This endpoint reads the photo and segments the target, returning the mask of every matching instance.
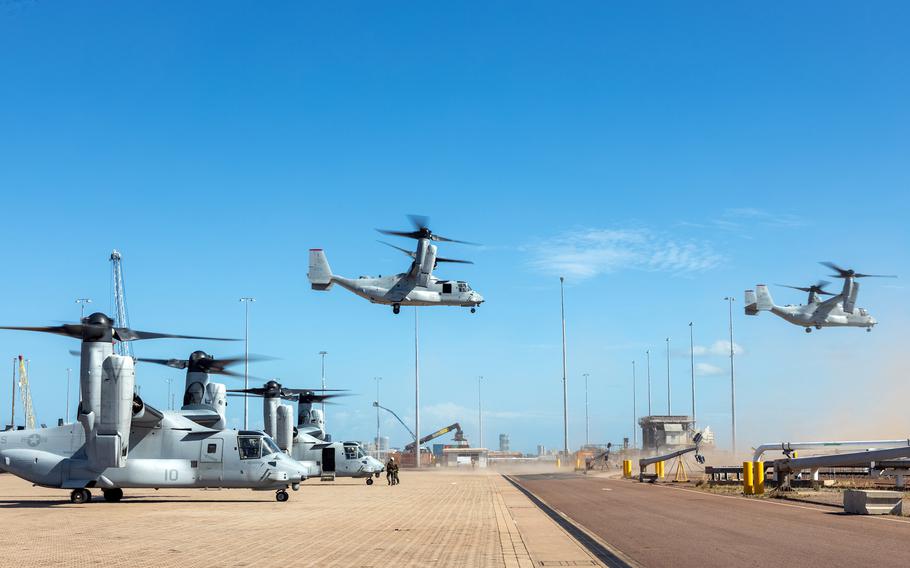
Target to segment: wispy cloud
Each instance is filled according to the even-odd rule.
[[[670,273],[680,275],[705,271],[717,266],[725,259],[706,242],[678,238],[645,228],[631,229],[608,229],[589,228],[569,231],[527,247],[532,256],[530,264],[534,269],[550,274],[567,276],[576,279],[585,279],[620,269]]]
[[[717,340],[709,346],[696,345],[693,347],[693,351],[696,356],[729,356],[730,352],[730,342],[726,340]],[[734,342],[733,346],[734,354],[737,355],[741,355],[745,353],[744,348],[739,344]]]
[[[751,238],[748,234],[749,230],[758,227],[785,229],[794,229],[808,226],[810,222],[805,218],[795,214],[765,210],[757,208],[744,207],[726,209],[717,217],[703,221],[681,221],[675,225],[679,227],[706,230],[714,230],[729,233],[735,233],[744,238]]]
[[[695,366],[695,371],[696,375],[701,376],[711,376],[720,375],[725,373],[724,369],[712,364],[699,362]]]

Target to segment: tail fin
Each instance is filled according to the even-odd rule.
[[[757,300],[756,295],[754,290],[746,290],[745,293],[744,303],[745,315],[758,315]]]
[[[756,309],[759,311],[770,311],[774,306],[773,300],[766,285],[762,284],[758,284],[755,289],[756,301]]]
[[[307,275],[313,290],[329,290],[333,284],[333,279],[330,267],[324,252],[322,249],[310,249],[309,254],[309,269]]]

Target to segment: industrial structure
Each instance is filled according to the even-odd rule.
[[[688,446],[692,444],[694,421],[689,415],[653,415],[640,418],[638,422],[642,430],[642,449],[646,451],[673,450]]]

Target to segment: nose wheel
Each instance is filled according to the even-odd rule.
[[[368,485],[372,485],[374,482],[372,477],[366,479],[366,484]]]
[[[805,330],[806,333],[811,333],[812,329],[808,327],[806,327]]]
[[[92,497],[90,492],[86,489],[76,489],[71,492],[70,498],[72,503],[80,504],[90,502]]]
[[[284,502],[288,501],[289,497],[289,495],[286,490],[283,490],[283,489],[276,492],[276,501],[280,502]]]
[[[396,314],[396,315],[400,313],[400,304],[394,304],[393,307],[393,313]]]
[[[473,306],[470,310],[471,313],[476,313],[476,308],[474,307]]]

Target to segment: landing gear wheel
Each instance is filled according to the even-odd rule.
[[[366,484],[368,485],[372,485],[374,482],[372,478],[367,478],[366,480]]]
[[[870,328],[866,328],[867,333],[868,332],[871,332],[872,330],[871,326]]]
[[[122,489],[118,488],[113,488],[115,489],[103,490],[103,494],[105,501],[110,502],[118,502],[122,499],[123,495]]]
[[[400,305],[398,304],[394,304],[393,307],[393,313],[397,315],[398,314],[400,313]]]
[[[91,501],[91,494],[88,490],[84,489],[76,489],[72,491],[70,496],[71,502],[78,504],[86,503]]]
[[[288,501],[289,497],[289,495],[286,490],[280,490],[276,492],[276,500],[279,502],[284,502]]]
[[[808,327],[804,329],[806,333],[811,333],[812,329]]]
[[[476,312],[476,308],[474,307],[473,306],[470,310],[471,313],[475,313]]]
[[[814,327],[818,330],[821,330],[822,328],[822,326],[818,325],[817,325]]]
[[[376,472],[374,475],[376,479],[380,478],[381,474],[381,472]]]

